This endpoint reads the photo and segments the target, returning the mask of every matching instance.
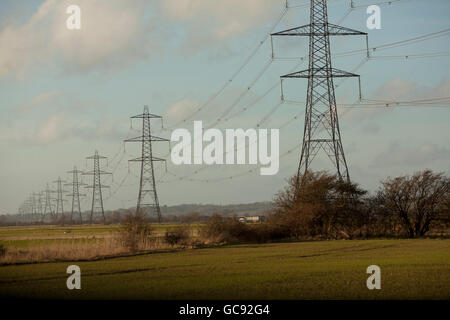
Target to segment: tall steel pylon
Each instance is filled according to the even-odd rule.
[[[86,158],[87,159],[91,159],[94,163],[94,167],[92,171],[86,172],[82,175],[93,175],[93,184],[85,187],[93,189],[92,194],[92,202],[90,218],[90,222],[92,225],[93,221],[94,212],[98,211],[101,212],[104,224],[106,221],[104,210],[102,192],[102,188],[108,188],[109,186],[101,184],[101,175],[108,174],[112,174],[112,173],[101,170],[100,165],[100,159],[107,159],[107,157],[101,156],[99,155],[97,150],[95,150],[95,154]]]
[[[57,186],[56,193],[56,206],[55,213],[54,215],[56,219],[61,218],[64,223],[65,218],[64,207],[64,202],[63,195],[65,192],[63,188],[63,183],[66,181],[63,181],[59,176],[56,181],[53,182],[57,184]]]
[[[26,207],[26,201],[19,206],[18,211],[19,217],[16,222],[17,223],[24,223],[25,221]]]
[[[74,214],[78,214],[79,218],[79,223],[82,224],[82,216],[81,209],[80,196],[85,196],[85,194],[80,194],[79,190],[79,186],[83,184],[79,181],[79,174],[82,174],[83,172],[77,169],[76,165],[73,170],[67,172],[67,173],[72,174],[72,183],[65,184],[68,186],[72,186],[72,193],[66,195],[72,197],[72,204],[70,218],[70,222],[72,222],[74,217]]]
[[[37,209],[36,201],[35,197],[35,193],[32,193],[29,198],[28,203],[29,212],[30,220],[31,223],[35,222],[36,215]]]
[[[27,198],[24,202],[22,207],[23,215],[22,222],[25,223],[29,220],[30,213],[31,211],[31,207],[30,198]]]
[[[33,198],[35,202],[35,209],[36,221],[43,223],[43,209],[42,196],[42,192],[37,192],[39,193],[33,193]]]
[[[332,68],[329,36],[360,35],[366,35],[367,41],[367,33],[328,23],[327,6],[326,0],[311,0],[310,17],[310,24],[271,34],[274,36],[309,36],[309,69],[281,76],[281,82],[287,78],[308,78],[308,84],[303,140],[298,172],[298,176],[303,176],[310,168],[311,163],[321,149],[325,152],[334,165],[338,176],[350,182],[350,177],[343,149],[339,125],[333,79],[347,77],[360,77],[359,75]]]
[[[151,135],[151,123],[150,119],[155,118],[163,120],[161,116],[152,114],[149,113],[148,106],[144,106],[143,114],[137,115],[130,118],[133,119],[142,119],[142,134],[141,136],[125,140],[125,142],[141,142],[141,157],[129,160],[129,161],[141,163],[139,192],[137,201],[136,212],[137,214],[141,209],[146,216],[150,210],[156,213],[159,222],[161,222],[161,212],[155,183],[154,162],[162,161],[165,162],[165,159],[153,157],[152,142],[162,142],[164,141],[169,142],[170,140]]]
[[[45,219],[45,216],[48,214],[50,216],[50,220],[53,221],[56,219],[54,215],[53,206],[52,207],[51,196],[51,192],[52,192],[49,187],[48,183],[47,183],[45,191],[44,190],[45,196],[45,201],[43,213],[43,219]]]

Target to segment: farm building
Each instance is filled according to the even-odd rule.
[[[239,220],[240,222],[245,223],[259,223],[264,221],[265,220],[265,216],[249,216],[247,217],[240,217]]]

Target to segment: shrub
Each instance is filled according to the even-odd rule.
[[[3,244],[0,244],[0,257],[4,257],[6,255],[7,249]]]
[[[120,232],[123,245],[133,252],[145,247],[150,238],[152,232],[151,225],[146,221],[145,216],[142,212],[137,212],[136,214],[128,213],[125,217],[121,224],[121,228]]]
[[[165,233],[164,239],[166,243],[167,243],[173,247],[173,246],[178,245],[186,246],[191,236],[191,229],[189,226],[185,225],[181,225],[179,226],[173,227],[168,229]]]
[[[241,222],[235,218],[226,218],[219,215],[215,214],[210,219],[206,225],[201,231],[202,236],[212,242],[221,243],[246,242],[258,242],[260,243],[287,238],[289,233],[287,229],[283,226],[275,223],[270,220],[266,223],[254,224],[246,224]]]

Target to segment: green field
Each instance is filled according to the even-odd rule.
[[[32,239],[55,238],[68,237],[66,238],[75,237],[85,237],[100,236],[100,237],[119,230],[120,227],[117,223],[112,225],[83,225],[61,226],[34,226],[4,227],[0,228],[0,240],[4,240],[21,238]],[[178,224],[152,224],[152,229],[156,232],[161,232],[170,227],[176,226]],[[199,224],[192,224],[191,227],[196,228]]]
[[[187,250],[165,253],[159,253],[89,262],[64,262],[0,266],[0,296],[7,297],[83,299],[450,299],[450,240],[422,239],[418,240],[374,240],[328,241],[243,245]],[[82,290],[67,290],[66,285],[66,267],[71,264],[80,265]],[[373,264],[381,266],[381,290],[368,290],[366,286],[366,267]]]

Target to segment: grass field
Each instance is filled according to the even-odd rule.
[[[66,285],[66,269],[70,262],[0,266],[0,296],[7,297],[82,299],[450,299],[450,240],[422,239],[418,240],[373,240],[327,241],[245,245],[240,245],[159,253],[97,261],[72,263],[81,267],[81,290],[67,290]],[[373,264],[381,266],[381,290],[368,290],[366,286],[366,267]]]
[[[62,226],[29,226],[7,227],[0,228],[0,241],[20,239],[58,239],[63,238],[86,237],[101,237],[107,235],[112,232],[118,231],[120,226],[117,223],[112,225],[84,225]],[[170,227],[176,226],[178,224],[152,224],[152,229],[156,232],[163,232]],[[196,228],[199,224],[192,224],[191,227]]]
[[[100,241],[111,236],[119,231],[120,225],[115,223],[114,225],[85,225],[63,226],[25,226],[0,228],[0,243],[10,248],[24,248],[43,245],[69,243],[84,243],[88,242],[92,243]],[[162,236],[168,228],[176,226],[176,224],[152,224],[153,235]],[[193,224],[189,226],[194,230],[198,229],[199,224]]]

